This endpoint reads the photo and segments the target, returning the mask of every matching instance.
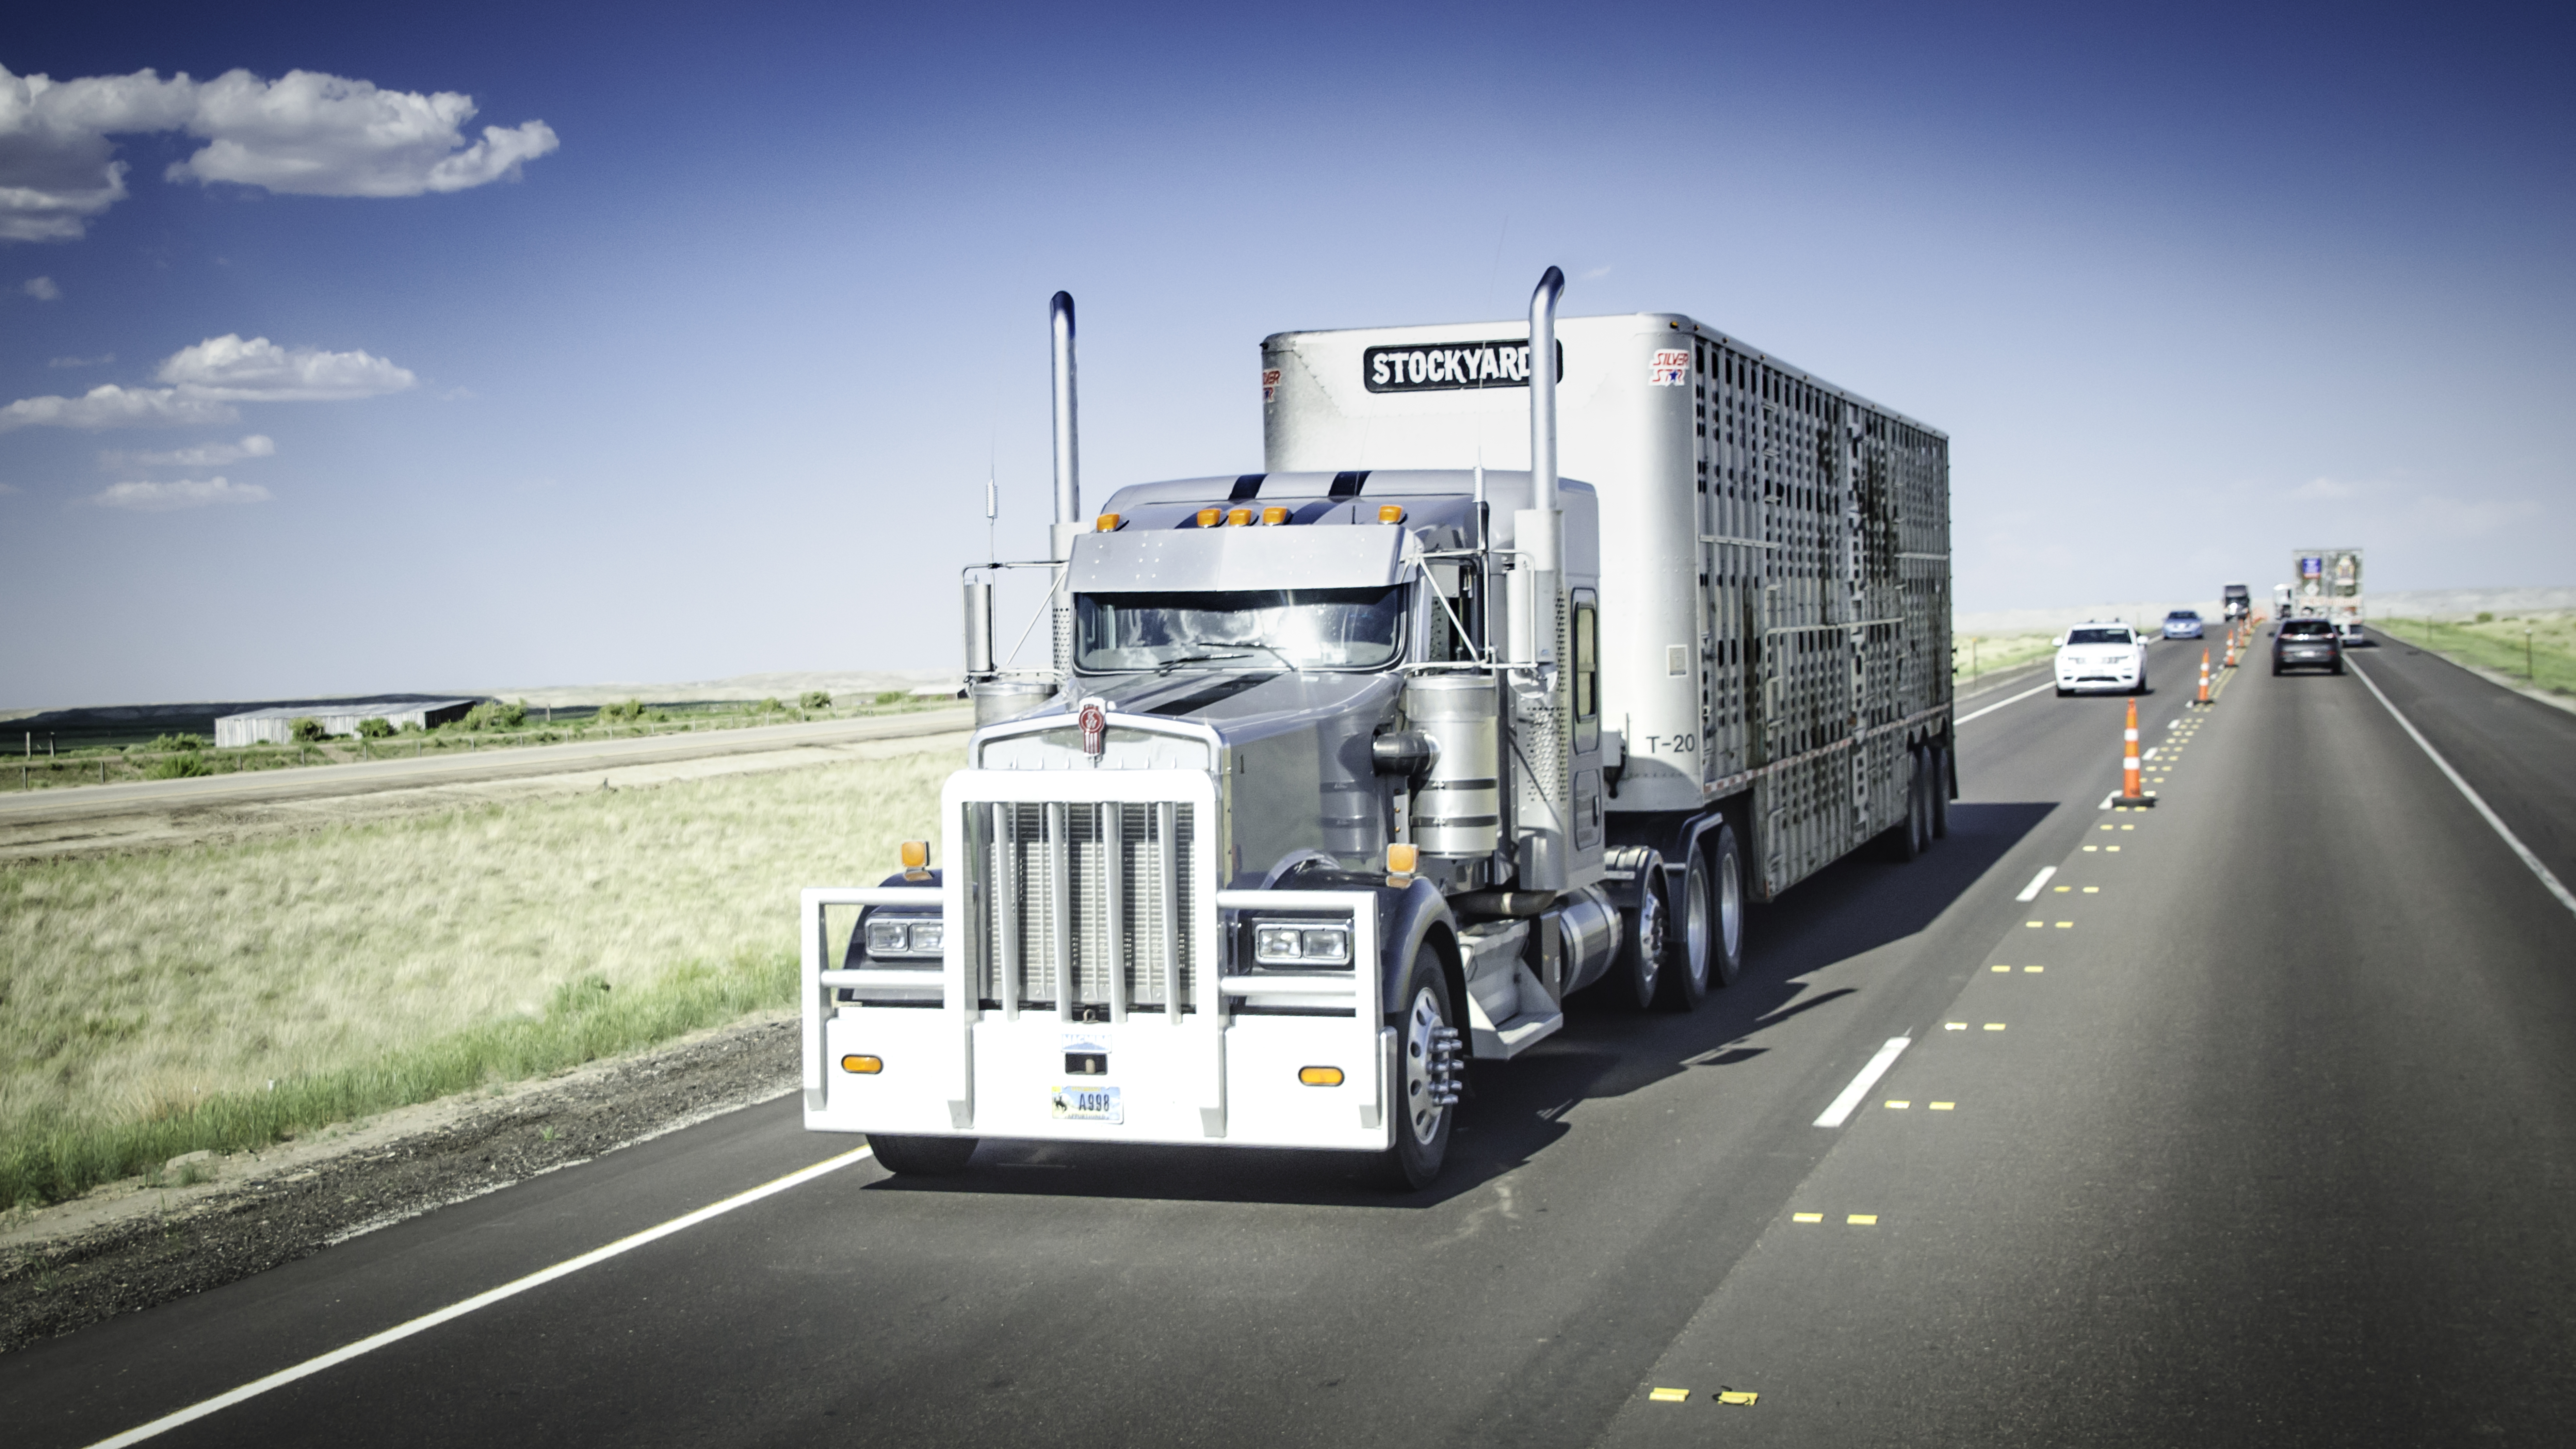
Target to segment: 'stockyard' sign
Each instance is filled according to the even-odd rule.
[[[1530,350],[1527,340],[1500,339],[1457,343],[1404,346],[1378,346],[1365,349],[1362,360],[1363,381],[1370,392],[1400,392],[1529,386]],[[1556,348],[1557,374],[1561,381],[1564,374],[1564,350],[1561,341]]]

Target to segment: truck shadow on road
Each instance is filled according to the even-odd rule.
[[[1445,1173],[1430,1190],[1396,1193],[1370,1182],[1365,1161],[1353,1154],[1317,1151],[989,1141],[966,1173],[946,1179],[888,1178],[866,1190],[883,1192],[1261,1203],[1415,1209],[1433,1207],[1484,1187],[1578,1130],[1566,1120],[1584,1102],[1622,1097],[1686,1072],[1750,1062],[1767,1053],[1763,1033],[1806,1012],[1835,1010],[1859,994],[1853,987],[1820,988],[1800,978],[1923,931],[2059,807],[2051,803],[1952,804],[1949,835],[1912,863],[1894,864],[1866,848],[1807,879],[1777,901],[1748,911],[1748,965],[1744,976],[1688,1014],[1639,1013],[1590,990],[1570,1000],[1565,1028],[1519,1060],[1475,1065]]]

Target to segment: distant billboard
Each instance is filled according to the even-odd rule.
[[[2319,548],[2296,550],[2293,555],[2298,597],[2303,601],[2322,601],[2328,599],[2354,599],[2361,596],[2363,551],[2358,548]]]

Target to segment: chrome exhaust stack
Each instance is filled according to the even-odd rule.
[[[1530,455],[1532,507],[1514,512],[1515,557],[1506,579],[1511,643],[1508,734],[1512,757],[1520,762],[1510,813],[1516,882],[1523,890],[1562,891],[1569,882],[1571,783],[1565,672],[1560,666],[1563,585],[1562,522],[1557,473],[1556,389],[1557,385],[1556,310],[1566,282],[1560,268],[1549,266],[1532,294],[1529,313]]]
[[[1072,675],[1074,620],[1073,598],[1067,585],[1073,541],[1081,533],[1078,458],[1074,298],[1064,290],[1051,298],[1052,376],[1055,512],[1050,557],[1058,566],[1053,587],[1053,660],[1060,688],[1069,689]]]

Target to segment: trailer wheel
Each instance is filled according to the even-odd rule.
[[[1390,1188],[1405,1192],[1426,1187],[1439,1176],[1453,1131],[1459,1047],[1445,975],[1428,945],[1417,948],[1407,974],[1404,1017],[1397,1023],[1399,1052],[1398,1073],[1394,1083],[1394,1145],[1378,1155],[1377,1176]]]
[[[1712,989],[1729,985],[1740,975],[1743,949],[1743,895],[1741,861],[1731,825],[1722,824],[1703,834],[1688,863],[1683,891],[1681,928],[1666,957],[1666,968],[1660,974],[1655,1005],[1665,1011],[1684,1012],[1694,1009]]]
[[[1923,755],[1919,749],[1908,754],[1913,767],[1905,786],[1905,807],[1901,819],[1884,833],[1884,845],[1888,858],[1895,863],[1908,863],[1921,856],[1925,843],[1923,812]]]
[[[1935,745],[1930,748],[1933,763],[1931,805],[1932,836],[1945,839],[1948,831],[1947,812],[1953,785],[1953,759],[1951,749],[1942,745]]]
[[[977,1138],[901,1135],[869,1133],[866,1138],[877,1160],[890,1171],[903,1176],[948,1176],[963,1171],[979,1143]]]

